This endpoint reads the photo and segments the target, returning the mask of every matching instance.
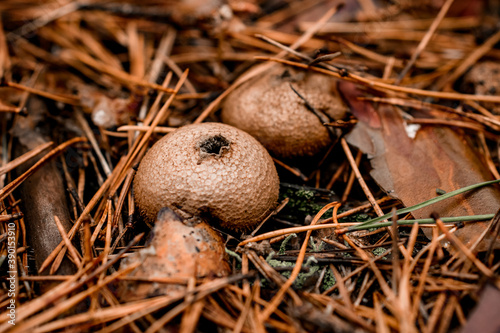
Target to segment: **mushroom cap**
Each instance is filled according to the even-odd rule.
[[[273,69],[243,84],[229,95],[224,104],[221,116],[223,122],[239,128],[252,135],[277,157],[290,158],[301,156],[312,156],[320,152],[332,142],[330,135],[327,129],[313,112],[307,109],[305,102],[291,89],[290,84],[317,110],[336,120],[343,118],[346,113],[346,108],[339,97],[333,93],[336,81],[324,75],[309,72],[297,71],[276,65]]]
[[[250,135],[234,127],[218,123],[205,123],[184,126],[160,139],[148,152],[141,162],[134,180],[134,189],[136,205],[143,216],[152,222],[162,207],[169,207],[175,211],[218,221],[221,226],[239,230],[248,228],[262,221],[267,214],[274,208],[279,195],[279,179],[273,161],[264,147]]]

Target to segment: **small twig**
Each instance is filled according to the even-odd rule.
[[[491,278],[495,274],[477,258],[454,234],[450,233],[444,225],[442,220],[436,215],[438,214],[433,214],[432,218],[434,218],[439,229],[443,232],[446,237],[452,244],[456,248],[464,254],[485,276]]]
[[[392,91],[439,99],[455,100],[470,101],[468,100],[483,102],[500,103],[500,96],[488,95],[477,95],[434,91],[398,86],[378,81],[378,80],[367,78],[351,73],[346,76],[341,76],[340,74],[324,69],[317,67],[309,67],[304,64],[288,60],[265,56],[256,56],[256,60],[272,61],[300,68],[307,69],[320,73],[362,84],[363,84],[373,89],[383,91],[387,90]]]
[[[49,160],[57,156],[63,152],[67,148],[77,143],[86,141],[85,138],[79,137],[72,139],[65,142],[55,148],[37,162],[24,173],[13,181],[0,190],[0,201],[2,201],[18,187],[25,180],[36,171]]]
[[[447,0],[443,5],[440,10],[440,11],[435,19],[424,37],[421,41],[412,55],[410,60],[400,74],[396,80],[394,84],[398,86],[414,64],[417,59],[425,48],[431,39],[434,33],[445,16],[448,11],[454,0]]]
[[[378,216],[384,216],[383,212],[373,196],[358,168],[355,160],[345,139],[342,137],[341,142],[342,146],[351,166],[355,173],[356,177],[366,196],[369,201],[373,207]]]

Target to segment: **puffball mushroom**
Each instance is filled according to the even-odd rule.
[[[182,219],[169,208],[163,208],[159,213],[155,223],[150,242],[146,247],[130,255],[122,261],[121,267],[125,268],[138,262],[142,264],[129,274],[130,277],[155,278],[172,278],[187,279],[195,277],[221,277],[229,275],[230,267],[227,261],[223,238],[211,228],[206,222],[194,219],[188,222]],[[138,281],[121,281],[119,289],[119,298],[129,301],[160,295],[178,296],[185,292],[185,286],[177,284],[155,283],[149,283]]]
[[[165,136],[152,146],[139,165],[134,181],[135,202],[140,212],[147,220],[154,220],[161,207],[169,207],[179,213],[186,213],[192,216],[200,216],[212,221],[217,221],[221,226],[238,230],[246,229],[262,221],[274,207],[277,201],[279,192],[279,179],[273,161],[264,147],[250,135],[234,127],[219,123],[204,123],[185,126]]]
[[[333,93],[336,81],[327,76],[311,72],[297,71],[277,64],[273,69],[244,83],[229,95],[224,103],[221,115],[223,122],[239,128],[252,135],[272,153],[278,157],[291,158],[302,156],[312,156],[320,152],[332,142],[329,132],[316,115],[308,109],[304,101],[291,89],[290,84],[317,110],[322,112],[335,121],[344,117],[346,113],[346,108],[339,97]]]

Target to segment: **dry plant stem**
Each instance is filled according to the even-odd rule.
[[[103,309],[99,309],[99,311],[86,312],[81,314],[76,315],[57,320],[51,322],[36,328],[36,332],[52,332],[62,328],[66,328],[70,326],[74,326],[80,323],[91,322],[96,326],[100,323],[104,323],[124,317],[129,313],[132,313],[142,309],[150,303],[152,303],[150,299],[146,300],[122,305],[119,305]]]
[[[105,241],[104,249],[101,255],[102,255],[102,263],[105,265],[108,261],[108,257],[110,253],[111,241],[111,237],[112,237],[111,233],[112,221],[112,215],[111,210],[107,213],[108,219],[106,226],[106,230]],[[101,275],[99,277],[99,282],[100,282],[105,278],[106,272],[107,271],[102,271]]]
[[[359,22],[328,22],[319,32],[323,34],[337,34],[358,33],[366,31],[375,32],[381,31],[387,29],[392,29],[400,31],[428,30],[435,20],[435,18],[431,19],[412,19],[392,21],[383,21],[363,22],[361,28]],[[464,17],[445,17],[438,26],[438,30],[445,30],[468,29],[477,28],[481,23],[481,18],[473,16],[468,16]],[[299,23],[299,30],[303,30],[312,24],[308,22],[303,23]]]
[[[383,71],[382,79],[387,80],[389,79],[393,70],[395,61],[395,57],[390,57],[386,64],[384,68],[384,73]]]
[[[370,263],[366,262],[368,263],[363,264],[347,275],[342,278],[344,282],[350,279],[364,270],[370,266]],[[386,250],[385,252],[378,256],[370,259],[370,261],[376,262],[378,260],[389,254],[392,250]],[[327,295],[331,293],[336,289],[339,287],[335,284],[327,290],[326,290],[321,294],[323,295]]]
[[[39,314],[23,322],[11,332],[25,332],[54,318],[68,309],[71,308],[116,279],[120,276],[125,275],[137,267],[141,263],[138,263],[108,276],[102,281],[83,292],[81,292],[47,310],[43,311]]]
[[[134,131],[147,132],[150,128],[150,126],[140,125],[125,125],[117,128],[118,133],[119,132],[126,131]],[[154,133],[162,133],[167,134],[172,132],[176,130],[178,128],[171,127],[167,127],[157,126],[154,130],[153,129]]]
[[[1,19],[0,20],[0,79],[3,79],[5,75],[6,70],[10,67],[11,63],[10,57],[9,56],[7,40],[4,30],[3,23]]]
[[[436,220],[436,224],[450,242],[456,248],[461,252],[481,271],[486,277],[491,278],[494,276],[494,273],[477,258],[455,235],[449,232],[449,231],[443,223],[440,218],[434,216],[432,217]]]
[[[160,110],[152,121],[149,129],[140,140],[137,140],[127,156],[127,162],[125,168],[130,167],[133,163],[134,160],[142,149],[144,147],[151,136],[154,130],[164,116],[168,110],[170,105],[186,79],[189,71],[187,69],[180,78],[173,92]]]
[[[480,112],[481,114],[489,119],[497,118],[497,116],[479,104],[473,101],[467,101],[465,104],[470,106]]]
[[[115,228],[119,220],[123,205],[128,192],[132,183],[133,177],[136,171],[132,168],[128,170],[121,192],[119,196],[118,203],[116,207],[115,213],[112,220],[112,226]]]
[[[73,105],[80,105],[80,102],[78,98],[73,96],[68,95],[54,94],[41,90],[33,88],[12,82],[5,82],[4,84],[9,87],[43,97],[59,102],[66,104]]]
[[[490,151],[487,145],[486,139],[484,133],[478,133],[478,137],[480,141],[481,146],[483,155],[489,170],[495,179],[500,179],[500,174],[497,169],[494,162],[493,161]]]
[[[325,187],[325,189],[330,190],[338,179],[339,179],[342,174],[344,170],[347,166],[348,164],[347,162],[343,162],[339,168],[336,171],[332,177],[329,182]]]
[[[0,105],[0,112],[7,113],[15,113],[23,115],[25,114],[25,112],[24,108],[12,106],[8,106]]]
[[[308,181],[308,177],[306,176],[297,168],[289,166],[283,162],[273,157],[274,158],[272,158],[275,163],[281,166],[294,175],[300,178],[304,181]]]
[[[282,44],[270,38],[260,34],[256,34],[256,37],[260,38],[273,45],[301,59],[305,60],[309,62],[308,66],[319,65],[328,69],[335,71],[338,69],[333,66],[329,65],[322,62],[322,59],[326,59],[323,61],[331,60],[341,55],[341,52],[337,52],[333,54],[328,55],[314,59],[304,54]]]
[[[145,69],[144,68],[144,56],[143,51],[145,47],[143,35],[139,35],[137,29],[137,25],[135,21],[130,21],[127,25],[126,32],[128,36],[128,50],[130,62],[130,75],[140,78],[144,76]]]
[[[302,264],[304,260],[307,248],[312,231],[310,229],[306,234],[305,239],[302,245],[293,270],[292,271],[289,278],[283,286],[279,290],[270,303],[261,314],[261,318],[263,321],[267,320],[272,313],[273,313],[281,302],[285,293],[291,286],[297,277],[302,267]],[[313,226],[317,223],[320,217],[329,209],[338,204],[334,202],[327,205],[321,209],[312,221],[310,225]],[[296,300],[296,305],[299,306],[303,304],[302,300],[298,299],[300,300]]]
[[[350,193],[355,179],[356,173],[354,169],[353,168],[349,177],[345,190],[341,199],[341,202],[345,203]],[[356,167],[358,168],[360,162],[363,155],[361,151],[358,151],[355,161]]]
[[[158,113],[160,104],[165,94],[164,92],[159,92],[155,100],[149,109],[149,111],[146,116],[140,115],[140,119],[144,119],[144,121],[142,122],[138,122],[138,125],[143,125],[147,126],[151,123]],[[170,70],[165,77],[165,78],[162,83],[162,87],[167,87],[170,83],[173,76],[172,72]]]
[[[389,63],[389,62],[393,62],[394,67],[402,68],[404,64],[401,60],[397,59],[391,60],[392,57],[388,57],[367,49],[359,46],[351,42],[339,37],[333,37],[337,42],[346,46],[354,52],[374,61],[381,63],[385,65]]]
[[[67,276],[65,281],[42,295],[29,302],[22,305],[18,308],[19,311],[16,317],[18,322],[22,322],[26,318],[46,307],[53,302],[74,290],[72,286],[76,285],[78,280],[86,273],[88,273],[94,266],[98,264],[98,260],[96,260],[72,276]],[[9,319],[7,316],[2,314],[0,318],[0,323],[4,323],[0,328],[1,331],[6,331],[7,327],[11,327],[5,322]]]
[[[209,105],[193,123],[201,123],[216,109],[225,97],[242,84],[248,80],[268,70],[273,65],[269,64],[260,66],[240,77],[227,89],[213,101]],[[311,38],[337,11],[340,5],[339,3],[331,8],[312,26],[299,38],[290,46],[290,49],[295,50],[297,49]],[[287,54],[287,51],[282,51],[275,57],[280,58]]]
[[[16,189],[19,185],[48,161],[62,153],[65,149],[77,143],[86,141],[86,139],[78,137],[67,141],[53,149],[53,150],[42,158],[24,173],[13,181],[0,190],[0,201],[2,201]]]
[[[399,248],[398,243],[399,239],[398,228],[397,220],[398,220],[396,213],[395,215],[396,210],[394,207],[392,210],[393,215],[392,220],[392,226],[389,230],[389,233],[392,239],[392,261],[393,271],[392,278],[393,292],[397,295],[399,288],[399,281],[401,277],[399,257],[400,253],[399,252]]]
[[[385,317],[383,313],[382,307],[381,307],[378,294],[376,294],[378,293],[374,294],[374,305],[376,316],[376,332],[379,333],[390,333],[390,330],[385,321],[384,318]]]
[[[43,144],[42,144],[37,147],[34,149],[13,160],[1,167],[0,168],[0,175],[6,174],[25,162],[41,153],[52,146],[54,142],[48,142]]]
[[[193,294],[188,294],[185,299],[186,302],[193,302],[185,310],[182,316],[181,322],[179,330],[179,333],[187,333],[194,332],[198,323],[201,313],[205,305],[205,301],[201,300],[196,302],[193,301]],[[196,280],[193,276],[189,280],[186,291],[191,293],[196,285]]]
[[[269,213],[268,214],[252,232],[250,235],[252,237],[256,234],[265,223],[274,215],[278,213],[288,204],[289,200],[289,198],[285,198],[279,205],[278,207]]]
[[[231,290],[239,295],[241,295],[247,298],[250,297],[250,290],[246,292],[237,287],[233,285],[228,285],[226,288]],[[277,309],[275,313],[274,314],[288,324],[292,326],[292,322],[288,316],[278,309]],[[261,306],[266,306],[270,303],[260,298],[259,293],[258,291],[253,300],[254,300],[255,303]]]
[[[321,224],[305,226],[287,228],[274,231],[262,234],[245,240],[239,243],[238,246],[243,246],[251,242],[256,242],[264,240],[275,237],[277,237],[294,233],[298,233],[302,232],[319,230],[324,229],[335,229],[339,226],[333,223],[327,224]],[[354,223],[342,223],[339,225],[345,226],[352,226],[361,224],[363,222],[356,222]],[[347,227],[342,229],[338,230],[337,234],[348,232]],[[344,214],[345,213],[337,215],[340,219]],[[429,226],[435,228],[433,225]],[[350,214],[353,211],[349,211]],[[413,221],[411,224],[415,224]],[[426,226],[422,225],[421,227]]]
[[[94,257],[93,252],[93,250],[91,242],[91,235],[92,237],[90,226],[90,219],[85,219],[83,223],[84,235],[83,245],[84,251],[84,256],[83,260],[85,265],[92,261],[93,257]]]
[[[421,41],[412,55],[410,60],[400,74],[394,84],[399,85],[414,64],[417,59],[425,48],[431,39],[436,30],[448,11],[454,0],[447,0],[443,5],[440,10],[437,16],[422,40]]]
[[[395,295],[392,290],[388,285],[385,279],[382,274],[378,268],[371,259],[367,252],[365,252],[360,248],[346,235],[342,235],[345,241],[347,241],[350,246],[355,249],[357,254],[361,257],[361,259],[367,262],[374,273],[379,283],[382,290],[388,299],[393,300],[395,299]]]
[[[369,208],[374,207],[370,204],[372,203],[368,203],[352,209],[351,209],[336,216],[337,219],[343,218],[362,211]],[[386,196],[382,198],[377,200],[377,204],[380,204],[394,199],[388,196]],[[329,223],[333,221],[333,218],[330,218],[320,221],[321,224]]]
[[[253,251],[249,251],[248,255],[250,259],[255,266],[264,277],[274,283],[278,286],[282,287],[285,282],[285,278],[280,274],[270,265],[267,262],[264,258],[260,257]],[[296,292],[292,288],[288,288],[287,292],[294,302],[300,302],[300,298]]]
[[[75,232],[79,228],[84,218],[86,217],[101,198],[103,193],[110,187],[118,176],[118,179],[125,176],[124,170],[126,170],[132,165],[135,158],[139,155],[141,151],[146,149],[146,143],[158,123],[167,110],[176,94],[179,90],[187,76],[188,71],[186,71],[179,81],[173,93],[156,116],[149,130],[144,135],[141,140],[136,141],[130,150],[126,157],[122,158],[111,174],[100,188],[86,207],[68,234],[71,240]],[[58,254],[63,248],[64,243],[62,241],[60,244],[45,261],[39,271],[40,272],[46,269],[51,262],[58,256]],[[56,264],[52,269],[57,266]]]
[[[434,119],[424,119],[416,118],[407,121],[408,124],[432,125],[438,126],[443,125],[443,126],[456,127],[473,130],[479,132],[480,135],[485,135],[485,129],[483,126],[468,122],[452,120]]]
[[[482,95],[475,95],[455,93],[433,91],[397,86],[362,77],[352,73],[348,73],[348,76],[341,76],[340,74],[316,67],[310,67],[305,64],[273,57],[263,57],[259,56],[254,58],[258,60],[273,61],[304,69],[309,69],[316,72],[357,83],[363,84],[373,89],[385,92],[385,90],[422,96],[440,99],[454,100],[487,102],[496,103],[500,103],[500,96]]]
[[[37,300],[43,299],[46,295],[49,295],[48,300],[44,301],[49,304],[60,298],[67,294],[68,294],[84,285],[84,284],[89,282],[101,273],[106,271],[115,263],[134,245],[142,238],[144,234],[139,234],[115,257],[106,264],[102,265],[87,275],[82,275],[91,269],[100,262],[103,256],[99,257],[99,258],[85,268],[79,271],[73,276],[76,276],[75,280],[71,279],[69,280],[40,297]],[[32,305],[29,309],[35,311],[31,312],[27,311],[23,312],[23,315],[29,316],[31,314],[37,312],[36,307]],[[63,293],[56,293],[51,296],[51,292],[54,290],[59,290],[59,287],[61,287],[67,282],[71,283],[60,290]],[[84,277],[77,282],[76,278],[80,278],[80,275]],[[71,299],[69,299],[64,302],[71,302]],[[100,286],[104,286],[108,283],[105,283]],[[72,298],[78,297],[78,294]],[[57,305],[60,306],[61,302]]]
[[[104,213],[98,223],[92,235],[90,240],[91,244],[91,246],[94,246],[94,243],[98,236],[107,218],[109,210],[110,211],[111,210],[112,200],[108,199],[107,202],[107,209],[105,209]]]
[[[77,230],[79,230],[80,226],[83,221],[95,206],[101,199],[103,195],[108,189],[110,185],[117,176],[120,170],[120,166],[124,166],[123,165],[126,159],[122,158],[114,170],[110,177],[108,177],[104,183],[99,189],[87,205],[77,220],[74,225],[68,233],[68,236],[71,240],[74,236]],[[64,246],[64,242],[61,242],[47,258],[39,269],[39,273],[43,272],[52,262],[58,255]]]
[[[233,329],[233,333],[240,333],[247,318],[251,310],[251,306],[254,299],[257,294],[257,292],[259,283],[255,282],[253,287],[250,296],[246,298],[243,310],[238,318],[236,324]]]
[[[78,268],[82,267],[81,266],[81,259],[80,255],[75,248],[71,242],[68,238],[67,234],[64,229],[63,224],[62,226],[61,222],[57,216],[54,216],[54,220],[60,233],[65,244],[71,256],[73,261]]]
[[[437,323],[442,313],[441,311],[445,303],[446,299],[446,294],[442,293],[440,293],[437,298],[433,307],[433,309],[428,321],[428,323],[423,332],[428,333],[435,332],[435,326]]]
[[[154,58],[151,64],[149,72],[146,75],[146,80],[150,82],[156,82],[164,66],[163,61],[163,57],[170,54],[176,37],[176,30],[170,27],[169,27],[162,37],[158,46],[156,50]]]
[[[401,311],[410,315],[410,320],[403,320],[400,322],[400,326],[408,331],[415,330],[414,325],[415,321],[413,317],[411,317],[412,312],[411,293],[411,271],[410,269],[413,258],[409,257],[405,257],[402,269],[401,270],[401,277],[399,282],[398,297],[398,301],[401,307]],[[413,251],[419,229],[416,223],[412,228],[409,241],[408,240],[407,252],[411,254]]]
[[[437,247],[439,241],[437,235],[437,229],[433,229],[433,238],[431,239],[431,243],[428,247],[428,254],[424,264],[416,291],[414,293],[412,310],[410,320],[412,323],[417,317],[418,309],[424,289],[425,279],[433,258],[434,252]],[[425,252],[425,249],[422,249],[419,254]],[[410,267],[410,273],[413,268],[414,267]],[[418,261],[416,257],[414,262]]]
[[[99,333],[107,333],[113,332],[122,327],[146,315],[161,309],[185,297],[185,296],[170,297],[166,296],[155,298],[155,300],[159,301],[152,304],[152,305],[135,312],[124,318],[114,323],[97,332]],[[195,295],[193,299],[195,301],[200,300],[229,284],[236,282],[242,279],[252,277],[248,275],[237,274],[226,278],[222,278],[207,282],[195,288],[193,292]],[[163,322],[157,321],[153,325],[149,327],[149,330],[156,330],[158,325],[160,329],[162,325],[172,319],[170,316],[166,317],[169,313],[177,315],[182,310],[190,304],[185,302],[168,312],[163,318]]]
[[[344,279],[342,277],[334,265],[331,264],[329,265],[330,269],[334,275],[339,292],[340,295],[343,301],[347,307],[348,308],[352,311],[354,310],[354,307],[351,300],[350,295],[346,287]]]
[[[19,219],[23,217],[23,214],[21,213],[16,213],[14,214],[0,215],[0,221],[1,223],[6,222],[14,221]]]
[[[74,113],[77,121],[85,133],[92,146],[95,153],[107,177],[111,174],[111,169],[106,160],[100,149],[99,145],[94,135],[94,134],[87,121],[84,117],[81,110],[77,108]]]
[[[91,67],[98,71],[109,75],[124,84],[129,85],[133,84],[152,89],[169,93],[173,93],[173,89],[163,87],[160,85],[148,82],[140,78],[136,77],[121,70],[109,67],[109,66],[91,57],[87,54],[76,50],[66,50],[60,54],[63,60],[69,60],[69,65],[73,64],[75,58],[77,59],[86,65]]]
[[[358,168],[353,156],[345,139],[343,137],[341,140],[341,144],[347,157],[350,164],[362,189],[378,216],[383,216],[384,214],[380,207],[377,203],[371,192],[368,187],[363,178]]]
[[[498,31],[489,38],[484,44],[477,48],[466,58],[463,61],[453,72],[451,75],[442,77],[442,79],[438,81],[435,88],[438,90],[440,90],[444,88],[448,85],[452,84],[462,75],[474,64],[497,44],[500,40],[500,31]]]
[[[172,62],[171,58],[165,55],[163,58],[164,63],[179,77],[182,76],[182,71],[180,67],[173,61]],[[189,93],[193,94],[197,94],[196,88],[194,86],[189,80],[190,79],[186,79],[185,86]]]
[[[256,242],[279,236],[286,235],[293,233],[296,233],[310,231],[333,228],[335,228],[338,226],[335,224],[322,224],[320,225],[313,225],[297,227],[288,228],[274,231],[259,235],[245,240],[239,243],[238,246],[240,247],[252,242]]]
[[[51,22],[78,10],[81,3],[75,2],[71,2],[61,6],[49,12],[45,12],[43,15],[25,24],[14,31],[10,32],[6,37],[10,40],[16,40],[21,37],[25,35],[29,34]]]
[[[398,105],[410,107],[418,109],[435,109],[446,112],[458,115],[467,119],[471,119],[479,123],[484,126],[492,128],[497,131],[500,130],[500,122],[496,120],[494,116],[490,114],[486,114],[486,116],[465,112],[455,109],[446,107],[442,105],[428,103],[421,101],[407,99],[395,98],[388,98],[375,97],[371,98],[364,98],[364,99],[373,101]],[[464,103],[466,103],[479,110],[480,105],[472,101],[468,101]],[[484,114],[484,111],[480,112]]]

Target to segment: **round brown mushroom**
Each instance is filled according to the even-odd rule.
[[[204,123],[184,126],[159,140],[148,152],[141,162],[134,180],[134,188],[136,204],[144,217],[152,222],[162,207],[169,207],[180,214],[184,213],[217,221],[221,226],[238,230],[246,229],[262,221],[267,214],[274,208],[279,195],[279,179],[273,161],[264,147],[250,135],[234,127],[219,123]]]
[[[290,85],[315,109],[323,113],[333,120],[342,119],[346,113],[346,108],[339,97],[334,93],[336,81],[324,75],[310,72],[299,71],[281,66],[276,66],[271,70],[243,84],[228,96],[223,107],[221,116],[223,122],[239,128],[252,135],[277,157],[290,158],[301,156],[312,156],[318,153],[331,144],[332,140],[329,132],[316,115],[307,107],[306,102],[293,91]]]

